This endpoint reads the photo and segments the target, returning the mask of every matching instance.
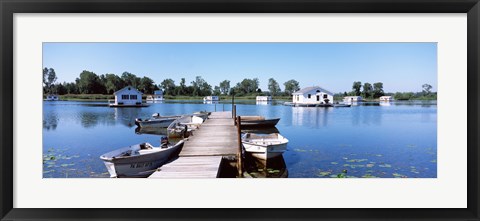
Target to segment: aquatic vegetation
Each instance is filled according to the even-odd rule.
[[[331,175],[331,172],[329,171],[321,171],[321,173],[320,171],[318,175],[323,177]]]
[[[377,166],[385,168],[390,168],[393,167],[389,164],[381,164]]]
[[[430,161],[432,163],[437,163],[437,160],[435,159]]]
[[[374,164],[370,163],[365,165],[367,166],[366,167],[370,168],[374,166]]]
[[[363,178],[379,178],[371,174],[366,174],[361,177]]]
[[[408,176],[404,175],[397,173],[393,173],[392,175],[396,178],[408,178],[406,177]]]
[[[347,162],[361,162],[368,161],[368,159],[350,159],[352,160],[347,160]]]
[[[337,165],[339,163],[337,162],[331,162],[332,165]]]

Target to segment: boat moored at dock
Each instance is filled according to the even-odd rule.
[[[167,128],[172,122],[181,117],[182,116],[160,116],[159,112],[152,115],[153,116],[149,119],[143,120],[139,118],[135,119],[135,124],[140,127],[147,128]]]
[[[275,127],[275,125],[279,122],[280,118],[266,119],[262,116],[241,116],[241,126],[244,127]]]
[[[266,160],[280,156],[286,151],[287,147],[288,139],[277,133],[267,134],[259,134],[247,133],[242,136],[242,143],[244,148],[246,152],[250,153],[252,156],[261,160]]]
[[[174,144],[168,143],[168,139],[166,140],[162,139],[162,143],[160,147],[155,147],[148,143],[137,144],[112,151],[104,154],[99,157],[103,161],[111,177],[146,177],[153,173],[159,167],[178,156],[184,144],[183,139]]]

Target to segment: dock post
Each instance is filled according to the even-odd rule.
[[[233,107],[232,112],[234,121],[234,125],[237,125],[237,121],[236,116],[237,118],[236,113],[236,105],[233,105]]]
[[[237,169],[238,175],[239,177],[243,177],[243,170],[242,149],[241,130],[241,117],[239,116],[237,116],[237,136],[238,142],[237,161]]]

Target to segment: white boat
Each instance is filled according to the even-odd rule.
[[[261,160],[265,160],[277,157],[282,155],[282,153],[286,151],[287,147],[288,139],[287,139],[278,133],[264,134],[245,133],[242,137],[242,143],[244,148],[246,152],[248,152],[253,156]]]
[[[159,147],[155,147],[148,143],[143,143],[130,146],[119,149],[104,154],[99,158],[104,161],[104,163],[111,177],[146,177],[153,173],[158,168],[175,157],[177,157],[184,145],[184,141],[182,140],[175,144],[169,144],[162,141],[162,145]]]
[[[145,128],[166,128],[174,121],[180,117],[181,116],[160,116],[159,112],[152,115],[153,116],[149,119],[143,120],[140,118],[135,119],[135,124],[140,127]]]
[[[199,128],[200,126],[204,121],[205,120],[201,117],[196,116],[192,115],[185,115],[177,119],[170,124],[167,129],[167,133],[169,138],[185,138],[189,136],[193,133],[193,131]]]
[[[200,111],[198,112],[194,112],[193,115],[194,116],[200,117],[204,120],[206,120],[211,113],[211,112],[204,111]]]
[[[48,101],[58,101],[59,99],[58,95],[48,94],[50,95],[47,95],[45,100]]]

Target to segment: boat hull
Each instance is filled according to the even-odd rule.
[[[281,156],[285,152],[287,148],[287,144],[286,143],[277,145],[266,146],[251,144],[242,143],[246,152],[248,152],[254,157],[259,159],[264,160],[275,158]]]
[[[100,157],[104,162],[111,177],[146,177],[153,173],[156,169],[160,167],[164,164],[178,156],[185,142],[180,141],[176,144],[168,148],[159,151],[146,154],[137,155],[125,157],[107,157],[108,153]],[[117,150],[119,152],[126,151],[131,149],[131,147]]]
[[[279,122],[280,118],[274,118],[276,119],[260,120],[242,120],[241,122],[241,126],[244,127],[275,127],[278,122]]]
[[[163,119],[159,119],[143,120],[145,121],[140,120],[136,120],[135,122],[137,126],[144,128],[167,128],[171,123],[177,119],[178,118],[165,118]]]

